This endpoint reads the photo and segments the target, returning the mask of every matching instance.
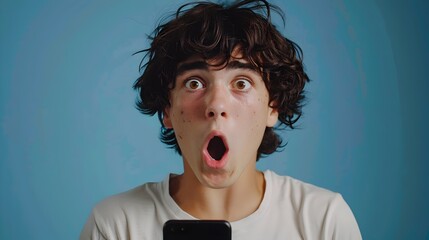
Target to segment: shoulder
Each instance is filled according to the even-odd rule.
[[[319,187],[315,185],[308,183],[302,181],[289,176],[283,176],[279,175],[272,171],[266,171],[265,173],[266,177],[272,186],[272,191],[288,199],[300,202],[303,201],[311,201],[316,198],[318,201],[327,202],[332,201],[340,196],[338,193],[329,190],[324,188]]]
[[[117,239],[118,235],[120,239],[130,239],[132,235],[140,237],[141,232],[140,231],[141,226],[150,226],[154,225],[156,210],[160,208],[156,205],[162,205],[163,200],[162,199],[163,191],[162,182],[158,183],[147,183],[125,192],[114,195],[103,200],[94,207],[83,229],[82,230],[80,239]]]
[[[322,233],[326,239],[361,239],[358,226],[354,216],[350,208],[340,193],[334,192],[296,179],[288,176],[282,176],[270,171],[265,172],[271,179],[273,196],[275,196],[275,201],[279,201],[283,204],[291,206],[299,223],[301,231],[310,238],[316,237],[312,233]]]
[[[345,202],[340,194],[324,188],[308,183],[302,181],[289,176],[281,176],[271,171],[267,171],[266,173],[269,177],[272,187],[272,191],[274,196],[276,196],[277,200],[290,202],[294,207],[295,209],[303,211],[303,209],[312,210],[308,212],[314,213],[326,211],[333,205],[340,204]]]
[[[98,219],[106,219],[117,218],[125,213],[142,210],[147,211],[154,208],[157,201],[161,201],[162,192],[161,187],[161,183],[146,183],[144,184],[129,190],[109,197],[105,199],[100,202],[94,207],[93,212],[94,216]]]

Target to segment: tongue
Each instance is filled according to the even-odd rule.
[[[221,138],[216,136],[210,140],[210,141],[207,148],[208,152],[212,158],[216,160],[220,160],[224,154],[226,150],[225,146]]]

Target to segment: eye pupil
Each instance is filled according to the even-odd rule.
[[[190,83],[190,87],[193,89],[197,89],[199,86],[199,82],[197,81],[191,81]]]
[[[243,89],[247,86],[246,85],[244,81],[238,81],[237,83],[237,87],[240,89]]]
[[[237,81],[233,84],[235,84],[235,88],[239,90],[247,90],[250,86],[251,85],[249,81],[247,80],[240,80],[238,81]]]
[[[203,87],[202,83],[198,80],[194,79],[192,79],[188,80],[185,84],[186,88],[193,90],[197,90]]]

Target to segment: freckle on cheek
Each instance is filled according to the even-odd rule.
[[[184,138],[180,135],[177,136],[181,139],[182,139]]]

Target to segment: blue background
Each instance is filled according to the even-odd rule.
[[[141,115],[134,107],[136,93],[130,88],[138,75],[138,66],[141,56],[131,54],[148,46],[146,38],[166,12],[174,11],[183,1],[79,1],[29,0],[15,1],[1,1],[0,20],[0,239],[76,239],[92,207],[103,198],[136,186],[144,182],[162,180],[169,172],[181,172],[181,159],[158,141],[159,124],[157,119]],[[284,152],[276,153],[258,163],[260,169],[268,168],[341,193],[352,208],[365,239],[429,239],[429,204],[427,137],[429,132],[428,85],[427,69],[429,61],[428,4],[423,1],[354,0],[306,1],[293,0],[273,1],[286,11],[286,27],[278,27],[304,49],[304,62],[312,81],[308,86],[308,102],[298,130],[281,132],[288,144]]]

